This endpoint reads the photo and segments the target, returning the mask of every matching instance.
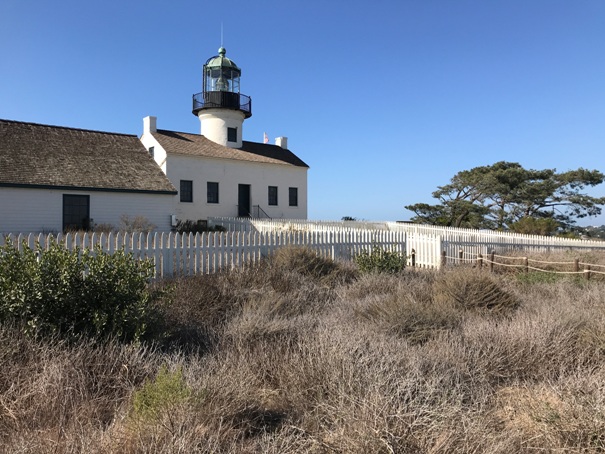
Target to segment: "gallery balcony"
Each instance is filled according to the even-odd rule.
[[[252,116],[251,107],[251,98],[248,96],[243,94],[226,91],[210,91],[208,92],[203,92],[193,95],[193,104],[192,113],[197,116],[199,112],[205,109],[222,108],[234,110],[238,110],[244,113],[246,119]]]

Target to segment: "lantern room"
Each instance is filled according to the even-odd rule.
[[[205,92],[220,91],[226,91],[235,93],[239,93],[240,89],[240,83],[241,71],[235,63],[225,56],[226,52],[226,48],[222,47],[218,49],[219,55],[208,59],[203,69],[203,88]]]
[[[226,48],[220,47],[218,51],[218,55],[210,58],[206,62],[203,67],[203,79],[202,84],[203,92],[193,95],[193,114],[199,116],[200,110],[221,108],[241,111],[247,119],[251,114],[251,98],[240,93],[240,85],[241,69],[230,59],[226,57]]]

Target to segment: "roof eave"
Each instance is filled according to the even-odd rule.
[[[40,184],[12,183],[6,182],[0,182],[0,187],[5,187],[29,189],[63,190],[99,192],[139,193],[165,195],[175,195],[179,193],[175,190],[164,190],[142,189],[114,188],[99,187],[77,186],[62,185]]]

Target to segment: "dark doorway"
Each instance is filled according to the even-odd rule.
[[[238,184],[238,217],[251,217],[250,194],[250,185],[244,184]]]
[[[90,230],[90,196],[86,195],[73,195],[63,194],[63,231],[76,230]]]

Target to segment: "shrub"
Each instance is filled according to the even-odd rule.
[[[417,300],[410,294],[392,294],[386,297],[378,298],[355,310],[356,315],[370,322],[389,333],[405,338],[411,344],[422,344],[439,333],[451,330],[459,326],[461,317],[459,312],[451,305],[429,301]]]
[[[99,249],[82,251],[78,249],[71,251],[56,242],[50,242],[45,251],[38,244],[34,251],[24,244],[21,251],[9,242],[0,248],[0,320],[21,320],[25,322],[26,332],[53,333],[76,336],[82,334],[100,337],[115,336],[124,340],[139,340],[154,317],[154,305],[162,294],[151,290],[148,284],[153,275],[153,265],[148,261],[137,260],[131,255],[119,250],[110,255]]]
[[[479,273],[475,270],[466,268],[459,268],[447,272],[438,277],[433,284],[433,293],[435,301],[454,304],[461,309],[470,310],[488,310],[495,313],[507,313],[518,307],[519,303],[514,296],[502,288],[500,284],[491,276],[485,273]]]
[[[270,265],[282,271],[290,271],[317,278],[322,278],[328,276],[339,269],[339,265],[331,259],[322,257],[309,248],[301,247],[288,246],[277,249],[270,258]]]
[[[133,417],[147,421],[153,421],[159,419],[163,413],[168,412],[188,401],[192,394],[191,390],[187,386],[180,368],[171,372],[166,366],[162,366],[153,381],[146,381],[142,388],[134,393],[133,402]]]
[[[104,233],[108,234],[109,233],[117,232],[118,230],[115,226],[109,223],[100,223],[98,224],[94,224],[93,229],[94,232],[99,233]]]
[[[182,277],[171,281],[169,285],[174,287],[170,294],[172,302],[168,307],[163,308],[163,321],[165,329],[169,336],[168,340],[172,345],[186,350],[190,348],[199,349],[207,349],[218,332],[222,332],[224,325],[232,318],[241,312],[241,307],[254,285],[250,280],[250,273],[244,270],[235,269],[206,275],[202,274],[189,277]]]
[[[361,271],[365,273],[397,273],[401,271],[405,268],[407,259],[406,256],[396,251],[390,251],[376,244],[374,244],[370,250],[364,250],[354,258],[355,262]]]
[[[179,233],[192,233],[215,232],[222,232],[226,231],[226,228],[220,225],[212,226],[208,226],[208,222],[203,220],[199,220],[195,221],[191,220],[179,220],[176,227],[176,231]]]
[[[119,230],[127,232],[140,232],[147,233],[155,230],[158,227],[152,223],[145,217],[140,215],[133,217],[126,214],[122,214],[120,218],[120,223]]]

